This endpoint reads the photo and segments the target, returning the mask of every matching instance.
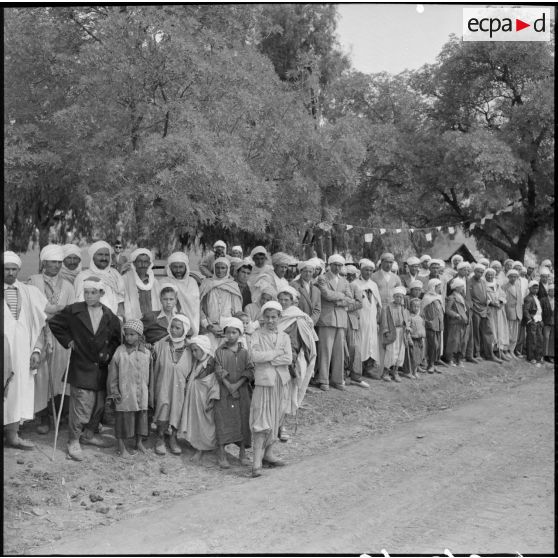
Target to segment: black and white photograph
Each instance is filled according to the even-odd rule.
[[[4,93],[3,556],[183,555],[497,556],[555,555],[555,511],[555,5],[548,3],[222,3],[175,4],[6,3],[3,7]]]

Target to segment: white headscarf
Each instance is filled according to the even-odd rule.
[[[213,356],[213,350],[212,352],[211,342],[208,336],[204,335],[197,335],[199,336],[192,337],[190,341],[190,345],[195,345],[201,349],[204,354],[204,358],[200,360],[202,362],[206,360],[211,356]]]
[[[235,328],[239,330],[241,335],[244,333],[244,326],[241,320],[237,318],[231,317],[230,317],[223,321],[223,330],[224,330],[228,327]]]
[[[63,248],[64,259],[71,255],[77,256],[81,260],[77,266],[74,270],[70,270],[63,262],[60,274],[62,278],[68,281],[73,284],[77,275],[82,271],[82,257],[80,248],[74,244],[65,244]]]
[[[427,292],[425,293],[421,303],[421,309],[423,309],[434,301],[438,299],[443,306],[442,296],[435,291],[435,287],[442,284],[440,280],[436,278],[428,280],[427,288]]]
[[[184,341],[190,329],[190,320],[184,314],[177,313],[170,318],[167,330],[170,338],[172,342],[176,344],[180,343]],[[172,320],[177,320],[182,322],[184,330],[183,334],[177,338],[172,337],[171,330]]]
[[[3,256],[4,264],[4,265],[9,264],[14,264],[18,266],[21,270],[22,262],[20,258],[15,252],[11,251],[5,251]]]
[[[133,264],[137,258],[141,255],[145,255],[149,257],[150,263],[147,271],[148,281],[147,283],[144,283],[139,277],[136,270],[134,265],[131,266],[131,270],[134,274],[135,278],[135,282],[138,289],[147,291],[152,289],[155,283],[155,279],[154,274],[152,270],[154,261],[153,255],[149,249],[143,248],[139,248],[130,253],[130,260]]]

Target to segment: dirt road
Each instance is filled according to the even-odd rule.
[[[34,549],[36,554],[127,553],[379,553],[383,548],[390,553],[442,554],[446,548],[455,553],[552,553],[554,549],[554,377],[550,375],[480,400],[403,425],[388,434],[365,438],[281,469],[267,470],[266,476],[192,496],[146,514]]]

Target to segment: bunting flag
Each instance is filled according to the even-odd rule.
[[[331,231],[334,226],[342,227],[347,231],[353,230],[358,231],[363,231],[365,242],[369,243],[373,241],[374,233],[379,233],[379,235],[385,235],[386,233],[399,234],[403,232],[413,233],[420,232],[425,235],[427,241],[431,242],[435,231],[439,232],[446,231],[451,235],[456,234],[456,229],[460,227],[465,231],[470,232],[483,225],[487,222],[503,214],[508,214],[512,212],[516,209],[521,209],[523,206],[522,200],[515,200],[504,207],[492,213],[488,213],[481,218],[473,221],[464,221],[447,225],[442,225],[419,228],[383,228],[366,226],[366,227],[335,223],[321,222],[315,226],[326,232]],[[373,232],[364,232],[364,231],[373,229]]]

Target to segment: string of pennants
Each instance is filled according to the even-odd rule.
[[[451,235],[455,234],[457,228],[461,228],[465,231],[471,232],[499,215],[513,212],[514,209],[521,208],[523,204],[520,199],[509,204],[504,208],[493,213],[489,213],[485,215],[480,219],[473,221],[462,221],[449,225],[420,228],[398,228],[355,226],[348,224],[341,224],[335,223],[331,224],[324,222],[317,224],[317,227],[326,231],[330,230],[332,226],[345,227],[346,231],[352,230],[356,231],[360,230],[364,231],[364,242],[371,243],[375,234],[385,235],[386,233],[397,234],[404,232],[412,233],[417,232],[423,232],[427,241],[432,242],[434,230],[440,232],[443,230]]]

